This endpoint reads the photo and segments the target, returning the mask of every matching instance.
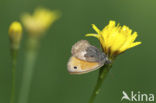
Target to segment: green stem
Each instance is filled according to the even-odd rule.
[[[12,85],[11,94],[10,103],[14,103],[15,97],[15,84],[16,74],[15,76],[16,72],[16,62],[17,54],[17,50],[16,49],[12,49],[11,51],[12,61]]]
[[[97,82],[92,94],[88,103],[94,103],[94,101],[96,97],[99,93],[103,82],[107,75],[110,70],[110,69],[112,66],[112,64],[105,64],[104,66],[100,68]]]
[[[29,94],[31,87],[30,89],[33,75],[34,67],[35,62],[37,53],[38,40],[34,38],[29,38],[27,43],[28,43],[27,47],[28,46],[26,54],[26,58],[25,65],[23,72],[23,76],[20,90],[18,103],[28,103]]]

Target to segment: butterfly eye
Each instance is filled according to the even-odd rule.
[[[77,69],[77,66],[74,66],[74,69]]]

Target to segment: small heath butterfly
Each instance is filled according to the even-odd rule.
[[[104,65],[105,63],[109,63],[110,62],[104,52],[101,52],[99,49],[92,45],[86,40],[81,40],[79,41],[72,46],[72,50],[71,51],[72,55],[69,60],[67,65],[68,69],[68,72],[71,74],[82,74],[90,72],[98,69]]]

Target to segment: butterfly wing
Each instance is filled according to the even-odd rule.
[[[79,41],[72,46],[72,50],[71,51],[72,55],[82,60],[85,60],[86,62],[86,57],[84,55],[87,53],[86,50],[90,45],[88,41],[86,40],[81,40]]]
[[[94,46],[90,44],[89,43],[87,40],[81,40],[79,41],[72,46],[72,50],[71,51],[73,56],[74,56],[79,59],[90,62],[101,62],[105,60],[106,55],[97,48]]]
[[[89,46],[86,50],[86,54],[83,56],[85,57],[87,61],[92,62],[105,62],[105,59],[107,56],[97,48],[96,47],[91,45],[92,46]]]
[[[68,70],[70,74],[82,74],[90,72],[99,68],[104,65],[103,63],[99,62],[90,62],[82,60],[79,59],[73,56],[69,59],[68,66]]]

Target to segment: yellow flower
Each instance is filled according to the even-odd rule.
[[[111,21],[113,20],[109,21],[109,23],[102,31],[97,28],[94,24],[92,25],[93,29],[98,33],[96,34],[86,34],[86,36],[93,36],[99,39],[100,42],[102,46],[105,53],[110,57],[116,56],[117,55],[127,50],[128,49],[140,44],[142,43],[140,42],[134,42],[137,36],[137,32],[133,32],[132,34],[132,30],[128,27],[124,25],[122,26],[118,25],[120,24],[116,25],[115,21]]]
[[[16,50],[19,46],[22,35],[22,27],[20,23],[16,21],[14,22],[10,25],[9,29],[8,33],[9,31],[9,35],[11,42],[12,48],[16,48]]]
[[[22,21],[24,26],[29,33],[29,34],[37,36],[35,35],[38,35],[44,33],[57,18],[58,20],[59,14],[57,11],[52,11],[47,9],[41,8],[37,8],[32,15],[28,13],[23,14],[21,19]]]

